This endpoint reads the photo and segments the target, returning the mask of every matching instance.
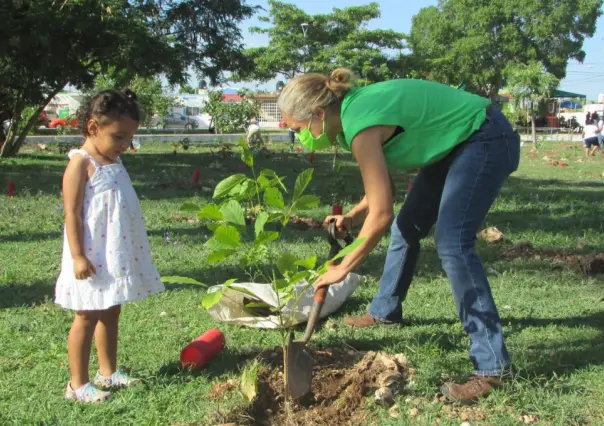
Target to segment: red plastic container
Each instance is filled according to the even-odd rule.
[[[343,208],[342,206],[338,204],[334,204],[332,207],[332,215],[342,215],[343,213]]]
[[[197,185],[199,181],[200,175],[200,171],[197,169],[196,168],[193,172],[192,179],[192,185]]]
[[[221,331],[217,329],[212,329],[205,332],[182,349],[180,357],[182,367],[194,369],[200,369],[223,349],[225,345],[225,338]]]
[[[14,182],[10,181],[9,180],[7,187],[7,192],[9,197],[14,197],[16,190],[16,186]]]

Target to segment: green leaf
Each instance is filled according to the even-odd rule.
[[[267,222],[270,223],[277,221],[281,221],[284,215],[281,213],[270,213],[268,217],[268,218]]]
[[[311,181],[313,173],[313,169],[305,169],[297,178],[294,187],[293,199],[296,201],[300,198],[304,191]]]
[[[215,248],[224,249],[233,249],[237,248],[241,246],[240,235],[236,228],[230,225],[226,225],[222,224],[215,231],[212,239],[208,241],[208,243],[212,240],[216,241],[220,246]]]
[[[255,244],[258,245],[266,244],[279,238],[279,233],[275,231],[263,231],[256,237]]]
[[[282,193],[279,189],[272,187],[274,188],[267,188],[264,193],[264,201],[267,205],[281,209],[285,208],[284,207],[284,202]]]
[[[248,179],[241,184],[239,195],[240,198],[248,198],[254,194],[255,193],[256,183],[253,179]]]
[[[198,204],[191,202],[184,202],[180,207],[180,211],[195,213],[199,212],[201,208]]]
[[[277,262],[277,267],[281,274],[285,276],[289,272],[296,271],[298,267],[294,264],[299,260],[295,256],[287,252],[282,253]]]
[[[240,391],[244,398],[248,404],[252,402],[256,396],[258,392],[258,384],[257,379],[259,368],[259,362],[256,360],[247,365],[244,369],[242,373],[240,385]]]
[[[262,176],[262,175],[258,177],[257,181],[259,185],[265,188],[268,188],[272,186],[272,184],[270,180],[265,176]]]
[[[245,308],[270,308],[270,304],[269,306],[267,303],[259,301],[260,302],[250,302],[244,305]]]
[[[230,249],[217,249],[219,250],[214,250],[207,256],[206,261],[209,265],[213,265],[217,263],[234,254],[237,251]]]
[[[233,278],[226,281],[222,284],[223,288],[223,292],[226,289],[230,288],[231,285],[236,282],[236,279]]]
[[[312,274],[310,271],[300,271],[293,275],[289,280],[293,285],[294,285],[304,280],[308,280]]]
[[[333,261],[341,258],[345,256],[353,251],[358,247],[365,242],[366,238],[367,237],[363,237],[356,240],[352,243],[346,247],[341,250],[333,259],[330,259]]]
[[[220,291],[215,291],[215,292],[204,295],[202,299],[202,305],[205,309],[209,309],[213,307],[215,305],[222,299],[223,295],[224,294]]]
[[[250,167],[254,167],[254,157],[252,152],[247,144],[243,139],[244,138],[240,138],[239,141],[239,146],[241,147],[242,151],[241,155],[241,159],[244,163]]]
[[[287,190],[283,182],[284,178],[277,175],[275,171],[268,169],[263,169],[261,172],[261,176],[263,176],[270,179],[270,186],[274,186],[278,183],[287,194]]]
[[[274,171],[270,169],[262,169],[260,173],[261,176],[265,176],[272,179],[273,178],[277,178],[278,176],[275,171]]]
[[[211,222],[206,225],[209,230],[213,232],[215,232],[221,225],[220,223],[216,222]]]
[[[281,291],[285,289],[290,285],[290,281],[286,279],[276,279],[274,282],[274,289],[277,291]]]
[[[256,216],[255,227],[255,233],[256,237],[258,237],[260,233],[264,231],[264,228],[266,224],[269,219],[269,215],[265,212],[261,212]]]
[[[301,260],[295,262],[295,265],[303,267],[305,269],[311,270],[315,268],[316,264],[317,258],[316,256],[311,256],[311,257]]]
[[[244,174],[237,174],[230,176],[220,182],[216,187],[212,198],[221,198],[226,196],[234,187],[238,185],[247,178]]]
[[[303,195],[296,201],[292,207],[292,209],[297,211],[310,209],[316,207],[319,203],[319,198],[313,195]]]
[[[165,276],[160,278],[163,283],[172,284],[187,284],[200,285],[206,287],[207,287],[207,285],[196,280],[188,277],[176,276]]]
[[[241,206],[239,202],[235,200],[230,200],[222,206],[220,210],[225,221],[232,224],[241,226],[245,226],[244,210]]]
[[[221,212],[219,207],[215,203],[210,203],[201,208],[198,213],[198,218],[202,219],[223,220],[223,215]]]

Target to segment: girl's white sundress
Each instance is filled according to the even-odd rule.
[[[73,263],[65,231],[61,271],[55,288],[55,302],[65,308],[75,310],[102,310],[130,301],[134,301],[164,290],[160,277],[152,262],[149,244],[144,221],[138,199],[127,172],[119,158],[114,164],[102,166],[83,150],[73,150],[68,153],[70,159],[75,155],[80,155],[88,159],[96,168],[95,173],[86,183],[83,205],[83,234],[85,255],[95,266],[96,274],[85,280],[76,280],[73,268]]]

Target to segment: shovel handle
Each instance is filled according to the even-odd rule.
[[[313,333],[327,294],[328,286],[324,286],[315,291],[314,300],[311,310],[304,335],[300,341],[301,342],[305,343],[309,341]]]

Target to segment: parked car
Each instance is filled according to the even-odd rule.
[[[51,121],[48,125],[49,128],[54,128],[58,130],[61,130],[67,128],[74,128],[74,129],[78,127],[78,118],[74,116],[69,116],[71,117],[59,118]]]
[[[38,128],[40,126],[49,127],[50,121],[46,112],[47,111],[42,111],[39,116],[38,119],[37,124]]]
[[[156,114],[152,117],[151,123],[151,127],[158,129],[184,129],[188,130],[193,129],[208,128],[209,126],[208,122],[201,116],[187,116],[180,113],[173,112],[164,117],[161,117]]]

